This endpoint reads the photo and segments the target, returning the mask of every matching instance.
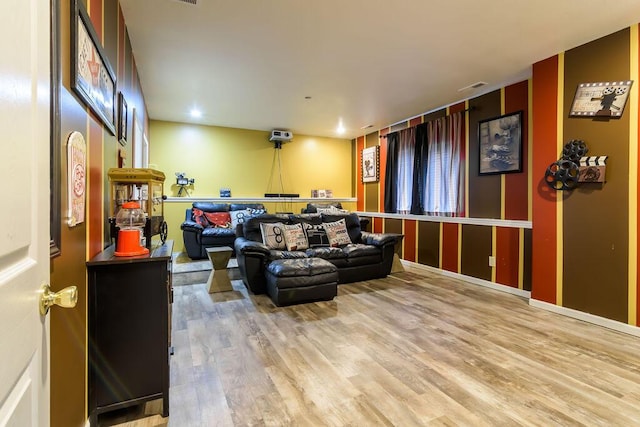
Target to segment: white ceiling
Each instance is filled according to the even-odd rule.
[[[629,26],[640,21],[640,0],[597,1],[593,0],[196,0],[197,5],[187,4],[195,0],[120,0],[127,25],[150,117],[154,119],[260,130],[287,129],[296,134],[353,138],[413,116],[528,78],[533,63]],[[464,91],[458,90],[479,81],[488,82],[484,88]],[[190,119],[189,112],[195,106],[204,113],[201,119]],[[339,136],[336,131],[340,119],[347,131]],[[611,75],[612,81],[626,77]],[[374,126],[366,131],[359,129],[367,125]]]

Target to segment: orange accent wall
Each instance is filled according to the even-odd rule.
[[[365,211],[365,203],[364,198],[365,190],[364,185],[362,182],[362,163],[361,154],[364,147],[365,140],[364,136],[359,136],[356,141],[356,181],[357,211]]]
[[[376,233],[382,233],[383,231],[383,227],[384,219],[382,218],[373,218],[373,232]]]
[[[505,174],[505,219],[514,220],[528,220],[528,115],[528,81],[524,81],[519,83],[505,87],[505,113],[510,113],[523,110],[522,127],[522,173]]]
[[[496,227],[496,282],[502,284],[513,287],[518,287],[519,251],[519,229],[514,228]]]
[[[459,251],[458,242],[458,224],[452,223],[443,223],[442,250],[442,269],[454,272],[458,272],[458,255]]]
[[[554,56],[533,65],[533,137],[535,142],[533,152],[533,169],[536,173],[533,181],[532,234],[532,298],[554,304],[556,303],[556,261],[557,247],[556,240],[557,236],[556,213],[556,192],[548,187],[544,180],[543,171],[553,162],[557,160],[558,155],[556,147],[557,134],[558,56]]]
[[[404,220],[404,236],[403,243],[403,259],[414,262],[416,259],[416,220]]]
[[[103,30],[102,26],[103,22],[103,0],[94,0],[90,2],[90,7],[88,11],[91,20],[94,28],[100,40],[103,41]]]

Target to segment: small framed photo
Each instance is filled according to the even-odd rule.
[[[118,131],[117,138],[121,145],[125,146],[127,142],[127,134],[128,114],[128,110],[127,103],[122,92],[119,92],[118,97]]]
[[[479,123],[479,174],[483,175],[522,172],[522,111],[519,111],[498,117],[481,121]]]
[[[569,115],[571,117],[598,117],[619,118],[622,116],[633,81],[629,81],[609,82],[580,83],[577,88]]]
[[[363,149],[361,155],[362,159],[362,183],[373,182],[379,182],[379,146],[375,146]]]

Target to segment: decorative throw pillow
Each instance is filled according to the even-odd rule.
[[[308,242],[310,248],[316,247],[329,246],[329,243],[325,229],[322,225],[304,224],[304,229]]]
[[[253,216],[261,215],[266,213],[266,209],[249,208],[248,210],[250,215]]]
[[[207,220],[204,215],[204,212],[201,210],[196,208],[192,208],[192,214],[195,222],[203,227],[208,227],[209,225],[208,221]]]
[[[281,223],[261,223],[260,226],[262,238],[263,243],[270,249],[286,249],[286,246],[284,234],[284,225]]]
[[[300,251],[304,250],[308,248],[308,243],[307,238],[303,229],[302,224],[298,223],[299,224],[288,225],[284,225],[284,229],[286,246],[288,251]]]
[[[251,216],[251,214],[250,209],[246,209],[242,210],[238,210],[232,211],[230,212],[232,228],[234,229],[236,228],[238,224],[244,223],[244,222],[247,218]]]
[[[346,221],[343,219],[335,222],[328,223],[324,223],[323,225],[326,231],[330,247],[336,247],[346,245],[352,243],[349,237],[348,232],[346,226]]]
[[[206,218],[212,226],[220,228],[231,228],[231,218],[229,212],[203,212]]]

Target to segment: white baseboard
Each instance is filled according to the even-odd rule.
[[[599,316],[573,309],[564,307],[538,300],[533,299],[529,299],[530,306],[543,309],[552,312],[597,325],[620,332],[638,337],[640,337],[640,328],[638,327],[621,322],[605,318]]]
[[[409,268],[412,268],[461,280],[473,284],[508,293],[528,299],[530,298],[530,291],[526,291],[521,289],[515,288],[508,286],[469,276],[436,268],[422,264],[404,260],[400,261]]]
[[[531,292],[468,276],[405,260],[401,260],[402,264],[408,268],[410,268],[453,278],[466,282],[519,296],[527,299],[530,306],[542,309],[613,330],[634,336],[640,337],[640,327],[635,326],[572,309],[559,306],[531,298]]]

